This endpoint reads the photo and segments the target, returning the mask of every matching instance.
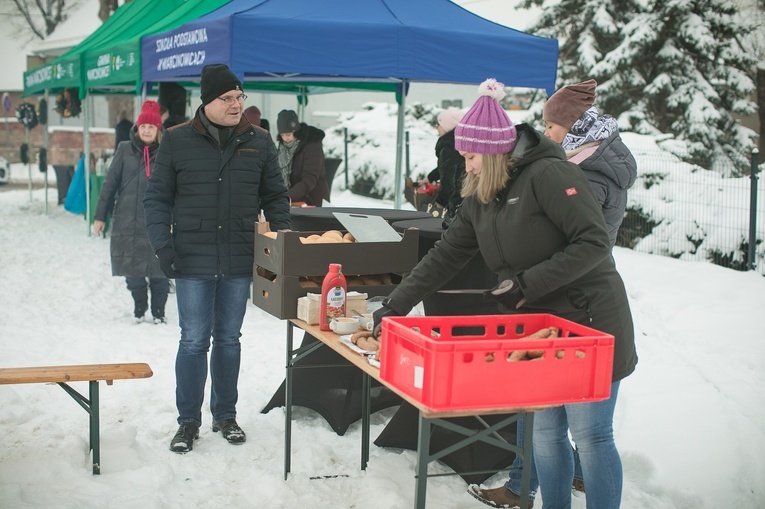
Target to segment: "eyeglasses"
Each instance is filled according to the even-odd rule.
[[[223,101],[226,105],[230,106],[237,102],[241,104],[247,99],[247,95],[243,94],[236,97],[227,96],[221,97],[217,97],[217,99]]]

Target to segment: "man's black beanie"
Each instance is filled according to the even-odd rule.
[[[203,105],[207,105],[216,98],[232,90],[242,90],[242,83],[232,71],[224,64],[210,64],[202,68],[201,75],[201,79],[200,83],[201,89],[201,98]]]

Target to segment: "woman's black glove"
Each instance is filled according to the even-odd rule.
[[[176,272],[174,267],[175,255],[174,250],[170,247],[166,246],[159,249],[156,253],[156,255],[159,260],[161,269],[165,276],[172,279],[178,277],[178,273]]]
[[[384,304],[373,313],[373,337],[377,338],[381,335],[382,318],[388,316],[400,316],[402,315],[391,307],[384,303]]]
[[[485,297],[495,300],[508,309],[513,310],[518,309],[525,304],[526,300],[525,296],[522,290],[521,282],[516,275],[511,278],[501,282],[493,289],[484,293]]]

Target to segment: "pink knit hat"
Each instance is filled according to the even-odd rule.
[[[447,133],[455,129],[459,122],[463,116],[463,111],[456,109],[446,109],[439,114],[437,118],[437,124]]]
[[[160,108],[158,103],[152,100],[146,100],[142,106],[141,111],[135,124],[137,126],[145,124],[154,125],[158,130],[162,131],[162,122],[160,114]]]
[[[505,96],[504,85],[490,77],[479,86],[479,97],[472,107],[461,119],[455,130],[455,147],[458,151],[485,154],[499,154],[511,152],[515,147],[517,140],[517,132],[509,118],[498,102]]]

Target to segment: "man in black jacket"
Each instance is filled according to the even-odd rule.
[[[252,276],[255,224],[262,209],[273,231],[289,228],[289,197],[278,165],[276,147],[266,132],[253,127],[242,115],[245,97],[240,80],[224,64],[212,64],[204,67],[201,74],[201,106],[190,121],[171,128],[163,138],[143,201],[148,237],[165,274],[175,280],[181,338],[176,359],[176,400],[179,428],[169,445],[172,452],[183,453],[192,450],[194,439],[198,438],[208,365],[207,356],[212,335],[210,362],[212,431],[221,433],[232,444],[243,443],[247,437],[236,421],[237,386],[240,363],[240,337]]]

